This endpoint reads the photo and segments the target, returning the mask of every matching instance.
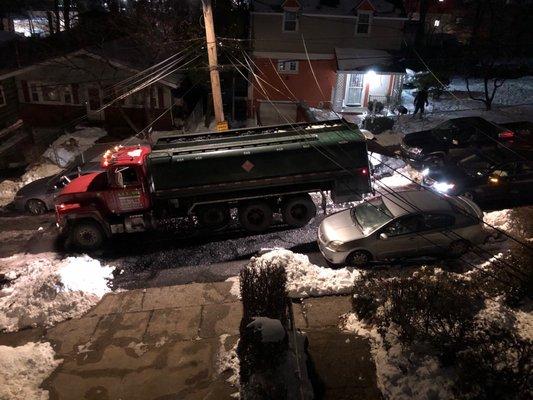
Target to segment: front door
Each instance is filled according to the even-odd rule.
[[[362,101],[363,84],[364,76],[363,74],[348,74],[347,78],[345,96],[344,102],[344,106],[348,107],[355,106],[360,106]]]
[[[88,86],[87,89],[87,115],[90,120],[104,120],[104,111],[99,111],[102,105],[101,97],[100,88],[96,86]]]

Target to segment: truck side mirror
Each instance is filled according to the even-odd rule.
[[[386,240],[388,239],[388,235],[385,233],[381,233],[379,236],[380,239],[382,240]]]
[[[125,187],[123,179],[123,176],[121,172],[117,170],[116,172],[115,170],[115,180],[117,187],[123,188]]]

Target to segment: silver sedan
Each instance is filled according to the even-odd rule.
[[[346,210],[330,215],[323,220],[318,230],[318,242],[321,253],[331,264],[362,266],[373,260],[380,261],[385,260],[443,254],[458,257],[467,252],[471,245],[476,245],[484,242],[489,234],[483,228],[483,213],[475,203],[466,198],[441,195],[425,190],[412,190],[379,196]]]

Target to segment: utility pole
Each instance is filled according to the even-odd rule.
[[[212,93],[215,116],[218,131],[224,131],[228,129],[228,125],[224,118],[221,90],[220,79],[218,70],[217,49],[216,35],[215,34],[212,9],[211,0],[202,0],[202,4],[204,19],[208,55]]]

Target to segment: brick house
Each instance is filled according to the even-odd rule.
[[[251,22],[252,30],[253,56],[258,75],[264,80],[261,85],[255,81],[249,91],[251,113],[256,113],[262,124],[274,122],[281,112],[289,120],[299,120],[298,105],[302,101],[313,107],[332,109],[339,113],[360,113],[366,109],[370,101],[378,101],[391,105],[399,102],[405,71],[394,55],[400,51],[404,44],[404,25],[407,20],[401,2],[378,0],[262,0],[252,2]]]
[[[25,124],[34,127],[55,127],[64,128],[77,121],[85,119],[100,123],[109,129],[125,127],[139,131],[156,119],[154,129],[164,130],[173,128],[172,110],[160,116],[176,102],[173,93],[179,88],[183,78],[181,74],[174,72],[154,82],[145,88],[132,94],[102,110],[103,106],[140,83],[140,78],[131,78],[149,66],[135,60],[135,52],[128,48],[122,55],[119,48],[112,44],[103,48],[80,51],[8,72],[0,73],[0,81],[15,82],[17,96],[11,100],[18,103],[18,114]],[[128,78],[126,85],[119,84]]]

